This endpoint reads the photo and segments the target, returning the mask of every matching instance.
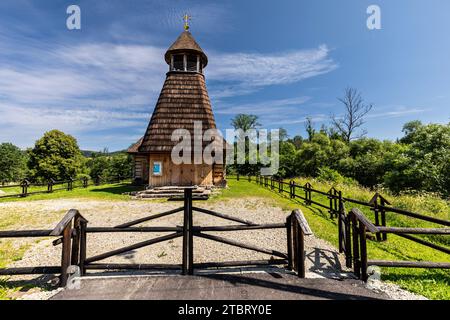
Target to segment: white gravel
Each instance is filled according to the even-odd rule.
[[[0,221],[10,221],[3,229],[52,229],[67,211],[72,208],[77,208],[89,222],[88,226],[113,226],[143,217],[176,208],[182,206],[182,202],[152,201],[101,201],[70,199],[61,200],[44,200],[40,201],[0,203]],[[245,198],[211,202],[196,202],[195,205],[260,223],[283,223],[289,213],[261,198]],[[344,257],[330,244],[313,236],[306,237],[307,278],[325,277],[330,278],[339,278],[352,277],[350,273],[345,271]],[[181,237],[173,240],[146,247],[106,259],[100,262],[121,263],[181,263]],[[199,238],[194,238],[194,262],[200,262],[268,259],[268,255],[247,250]],[[117,233],[113,234],[88,234],[87,251],[88,257],[163,235],[168,233]],[[261,247],[286,252],[286,233],[283,228],[273,230],[238,231],[228,232],[215,232],[213,234]],[[21,260],[13,263],[10,267],[49,265],[60,265],[61,246],[52,246],[53,239],[46,238],[41,241],[25,240],[31,245]],[[386,293],[394,299],[420,298],[393,285],[382,283],[374,287],[377,291]],[[236,223],[194,211],[194,225],[227,225]],[[182,226],[182,212],[176,214],[147,222],[140,226]],[[31,299],[46,299],[55,292],[43,292],[32,292]],[[15,280],[36,278],[31,276],[17,276],[10,278]]]

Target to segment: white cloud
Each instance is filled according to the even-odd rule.
[[[206,72],[207,79],[214,81],[221,82],[225,90],[218,90],[223,97],[233,95],[238,95],[256,90],[264,86],[288,84],[293,83],[309,78],[328,73],[336,69],[337,65],[329,56],[330,51],[326,45],[322,45],[315,49],[305,50],[300,50],[284,53],[260,54],[262,53],[233,53],[229,54],[213,53],[210,59],[212,61]]]

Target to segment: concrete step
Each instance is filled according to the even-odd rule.
[[[161,194],[168,193],[183,194],[185,190],[181,189],[177,190],[177,189],[168,190],[164,190],[148,189],[149,190],[142,191],[139,193],[146,194]],[[208,192],[212,192],[210,190],[200,189],[191,190],[193,194]]]

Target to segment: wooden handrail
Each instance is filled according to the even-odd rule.
[[[378,231],[383,232],[397,234],[423,234],[442,235],[450,235],[450,228],[416,228],[396,227],[378,227]]]
[[[79,217],[80,221],[87,222],[87,220],[83,217],[81,215],[78,210],[74,209],[70,209],[57,225],[55,227],[50,234],[50,236],[60,236],[62,235],[65,228],[71,223],[74,218]]]
[[[309,226],[309,225],[303,213],[300,209],[295,209],[293,212],[294,216],[299,224],[304,235],[312,235],[313,233]]]
[[[354,215],[357,220],[359,221],[366,227],[367,231],[371,232],[372,233],[376,233],[380,232],[380,229],[373,224],[360,210],[356,208],[352,208],[350,212],[350,214]]]

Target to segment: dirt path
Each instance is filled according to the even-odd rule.
[[[77,208],[89,222],[89,226],[113,226],[149,215],[158,213],[182,206],[182,202],[140,201],[100,201],[67,199],[65,200],[50,200],[23,202],[0,203],[0,222],[5,221],[3,229],[52,229],[69,208]],[[258,223],[283,223],[289,213],[272,205],[260,198],[247,198],[245,199],[233,199],[212,203],[198,201],[195,205],[242,218]],[[342,278],[351,277],[350,273],[341,271],[345,266],[343,258],[332,245],[313,236],[306,237],[307,278]],[[119,263],[181,263],[181,237],[173,240],[132,251],[103,260],[102,262]],[[268,259],[268,255],[222,244],[205,239],[194,238],[194,252],[195,262],[200,262]],[[113,235],[109,234],[89,234],[88,239],[87,257],[91,256],[163,235],[167,233],[118,233]],[[229,232],[215,232],[214,234],[261,247],[286,252],[286,233],[284,229],[270,230],[241,231]],[[30,246],[21,260],[14,262],[10,267],[46,265],[60,265],[60,247],[52,246],[53,239],[45,239],[38,242],[31,240],[20,240],[16,245],[28,242]],[[142,224],[142,226],[182,226],[182,212]],[[194,225],[226,225],[235,223],[201,213],[194,212]],[[13,277],[20,279],[30,279],[30,277]],[[396,298],[404,297],[399,294]]]

